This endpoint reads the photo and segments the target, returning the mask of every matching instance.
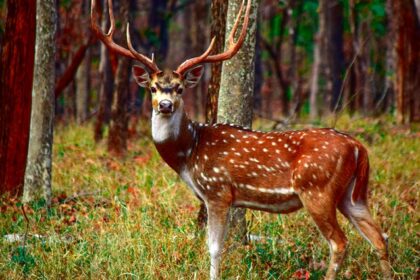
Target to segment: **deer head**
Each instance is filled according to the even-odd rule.
[[[115,31],[115,22],[112,5],[112,0],[108,0],[108,5],[110,21],[110,28],[107,34],[103,33],[97,23],[96,5],[96,1],[92,0],[91,9],[91,25],[92,29],[100,40],[112,51],[118,54],[140,62],[142,66],[136,64],[133,68],[133,75],[139,86],[149,89],[152,95],[152,104],[154,113],[158,114],[163,117],[169,117],[180,108],[182,108],[182,94],[185,88],[193,87],[197,85],[201,78],[204,70],[203,64],[219,62],[232,58],[239,50],[245,38],[248,24],[251,5],[251,0],[247,0],[247,5],[242,27],[240,34],[236,42],[234,37],[238,28],[244,4],[243,1],[236,20],[228,39],[228,46],[227,50],[219,54],[211,54],[214,48],[215,38],[213,38],[207,50],[201,55],[187,60],[180,64],[176,70],[161,71],[154,61],[146,56],[136,51],[133,46],[130,37],[129,24],[127,24],[126,34],[128,49],[116,44],[113,40],[113,35]]]

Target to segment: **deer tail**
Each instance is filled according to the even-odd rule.
[[[351,196],[351,201],[353,205],[358,202],[366,202],[367,200],[368,183],[369,177],[369,160],[367,151],[362,145],[358,145],[355,150],[355,158],[357,166],[356,167],[356,174],[354,186]]]

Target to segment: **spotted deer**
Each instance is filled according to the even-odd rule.
[[[208,214],[208,243],[211,263],[210,278],[217,279],[219,275],[219,267],[225,235],[228,225],[228,212],[231,207],[242,207],[276,213],[290,213],[305,207],[330,247],[330,262],[325,279],[335,279],[338,270],[344,259],[347,240],[337,221],[336,213],[338,209],[376,249],[379,255],[381,267],[385,278],[391,279],[391,270],[388,260],[386,236],[372,218],[367,205],[369,163],[367,151],[360,142],[345,134],[332,129],[309,129],[297,131],[273,132],[261,132],[229,124],[207,125],[191,121],[185,113],[182,95],[186,88],[195,86],[202,76],[205,63],[214,63],[230,59],[237,53],[245,39],[252,0],[248,0],[241,30],[238,39],[234,39],[242,14],[244,3],[242,4],[229,37],[227,50],[219,54],[211,54],[214,44],[214,37],[208,49],[200,56],[186,60],[174,71],[161,71],[153,60],[137,52],[132,46],[129,29],[127,24],[127,41],[128,49],[117,44],[112,39],[115,28],[112,0],[108,0],[110,23],[110,29],[107,34],[103,33],[98,26],[95,5],[95,0],[92,0],[91,21],[92,29],[100,40],[113,52],[140,62],[143,66],[133,66],[133,75],[139,86],[149,89],[152,96],[152,136],[157,150],[166,163],[176,172],[206,206]]]

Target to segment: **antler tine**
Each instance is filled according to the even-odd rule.
[[[115,31],[115,19],[113,11],[113,4],[111,0],[108,0],[108,7],[110,22],[110,27],[108,33],[106,34],[108,37],[112,37]]]
[[[245,39],[248,25],[249,21],[249,17],[251,6],[251,0],[247,0],[247,5],[241,32],[239,37],[236,43],[234,41],[234,36],[238,28],[242,10],[243,10],[244,0],[243,0],[237,17],[234,25],[231,31],[228,39],[229,43],[228,49],[224,52],[220,54],[208,56],[205,62],[210,63],[217,62],[226,60],[231,58],[238,52],[242,45]]]
[[[208,48],[201,56],[189,59],[185,61],[179,66],[175,72],[181,75],[188,69],[189,69],[198,64],[202,63],[203,60],[208,57],[210,53],[213,49],[215,44],[215,37],[213,37]]]
[[[160,72],[160,70],[154,62],[154,56],[153,54],[152,59],[150,59],[147,57],[136,51],[133,46],[131,40],[131,38],[129,30],[129,23],[127,23],[126,35],[127,39],[127,44],[130,51],[136,58],[137,60],[141,62],[155,72]]]
[[[243,9],[244,4],[245,0],[243,0],[236,19],[228,38],[228,49],[224,52],[219,54],[213,55],[209,55],[209,54],[213,47],[212,44],[214,44],[214,37],[212,40],[209,48],[201,56],[192,58],[187,60],[180,65],[175,72],[182,75],[189,69],[193,67],[198,64],[208,63],[212,63],[226,60],[232,58],[239,50],[244,42],[249,21],[249,17],[251,6],[251,0],[247,0],[247,5],[241,32],[239,37],[236,43],[235,43],[234,39],[239,23]]]
[[[117,44],[113,40],[113,35],[115,31],[115,17],[114,19],[112,0],[108,0],[108,7],[110,22],[110,26],[109,30],[107,34],[104,33],[98,25],[97,21],[96,6],[96,0],[91,0],[91,28],[99,39],[112,51],[120,55],[139,61],[151,70],[155,72],[160,72],[160,71],[156,64],[151,60],[145,56],[135,51],[132,46],[129,34],[129,26],[127,23],[127,39],[129,40],[127,43],[130,49],[129,50]]]
[[[240,17],[242,13],[243,8],[245,0],[243,0],[240,7],[237,17],[228,38],[229,44],[230,45],[234,44],[234,36],[236,32],[239,25]],[[245,21],[244,24],[245,26]],[[241,34],[242,36],[242,31]]]

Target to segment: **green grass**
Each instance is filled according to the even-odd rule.
[[[53,178],[54,196],[52,208],[47,212],[42,201],[35,202],[25,209],[29,220],[28,238],[25,245],[21,242],[8,243],[4,238],[0,238],[0,279],[208,279],[209,263],[204,232],[197,230],[195,219],[199,206],[198,201],[188,189],[159,157],[149,139],[143,137],[130,140],[128,155],[123,159],[115,158],[107,153],[105,144],[94,145],[91,126],[69,126],[56,128],[54,149]],[[401,128],[396,128],[385,120],[351,119],[345,115],[337,125],[338,129],[349,131],[364,143],[369,148],[371,164],[370,189],[370,208],[375,219],[390,236],[390,252],[393,269],[397,279],[414,279],[418,277],[419,263],[419,223],[418,204],[420,185],[420,133]],[[222,263],[222,279],[290,279],[297,275],[297,271],[309,271],[311,279],[322,279],[328,259],[329,248],[304,210],[288,215],[277,215],[254,211],[247,211],[250,233],[278,238],[278,242],[268,241],[244,246],[232,241],[227,244]],[[340,221],[350,241],[347,258],[340,273],[340,279],[381,279],[377,258],[371,248],[340,215]],[[27,225],[18,201],[4,198],[1,202],[0,236],[8,234],[24,234]],[[265,123],[257,122],[257,126],[268,127]],[[44,238],[36,238],[33,234],[41,234]]]

